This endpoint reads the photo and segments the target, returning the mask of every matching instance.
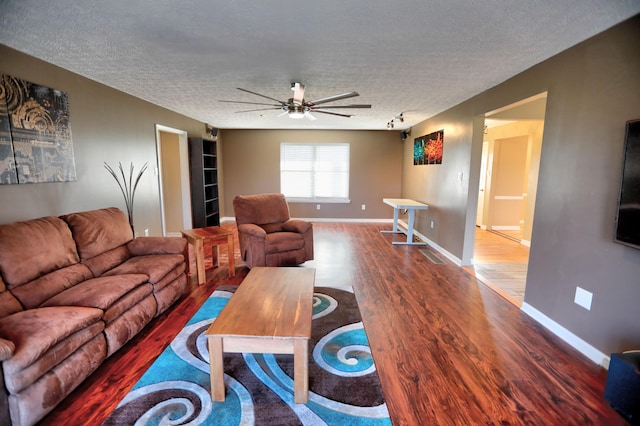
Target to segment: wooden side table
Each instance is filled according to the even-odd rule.
[[[228,256],[229,277],[235,276],[234,247],[234,238],[232,232],[213,225],[212,227],[198,228],[190,230],[182,230],[182,236],[187,239],[188,243],[194,246],[196,261],[198,284],[201,285],[206,282],[206,273],[204,263],[204,244],[206,243],[217,247],[224,244],[227,244]],[[190,268],[189,250],[187,246],[186,255],[188,268]]]

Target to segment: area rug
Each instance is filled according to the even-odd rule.
[[[103,425],[342,425],[391,425],[389,415],[355,298],[351,292],[330,288],[315,288],[314,295],[312,337],[309,343],[309,400],[307,404],[295,404],[293,394],[293,356],[262,354],[224,354],[225,381],[227,392],[225,402],[211,402],[207,341],[204,333],[232,295],[236,287],[226,286],[216,290],[120,403]]]

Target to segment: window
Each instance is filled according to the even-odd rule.
[[[280,161],[281,181],[281,192],[290,200],[316,202],[320,201],[335,202],[349,202],[349,186],[350,148],[349,144],[343,143],[281,143]]]

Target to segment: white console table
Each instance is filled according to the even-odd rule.
[[[415,219],[415,210],[427,210],[430,206],[410,199],[402,199],[384,198],[382,202],[394,208],[393,230],[389,231],[381,231],[381,233],[404,233],[399,230],[398,223],[399,210],[407,209],[409,218],[407,233],[407,238],[406,242],[400,241],[393,242],[394,245],[427,245],[423,242],[413,242],[413,234]]]

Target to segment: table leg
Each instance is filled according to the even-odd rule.
[[[223,341],[222,337],[210,336],[208,338],[210,370],[210,379],[212,400],[220,402],[225,401],[224,369],[223,366]]]
[[[415,218],[415,209],[409,209],[409,219],[407,233],[407,243],[409,244],[413,242],[413,237]]]
[[[203,239],[196,239],[195,244],[195,248],[196,264],[197,270],[198,284],[201,285],[206,282],[206,275],[204,257]]]
[[[234,277],[235,275],[235,266],[234,255],[235,251],[234,244],[234,239],[233,235],[229,235],[227,238],[228,263],[229,271],[229,277]]]
[[[398,227],[399,209],[394,207],[393,229],[393,232],[396,233],[398,232]]]
[[[308,402],[308,339],[294,339],[294,402],[303,404]]]

